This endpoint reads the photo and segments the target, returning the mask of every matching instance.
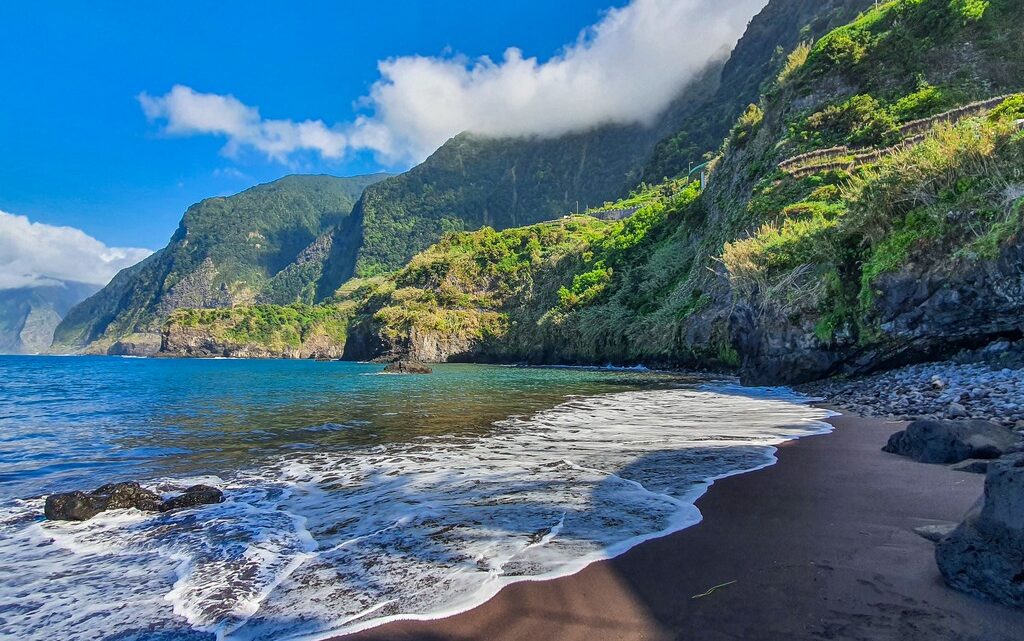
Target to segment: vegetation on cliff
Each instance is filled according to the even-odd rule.
[[[315,302],[318,291],[332,292],[341,282],[333,282],[325,266],[332,248],[330,231],[344,227],[353,206],[365,187],[386,177],[382,174],[349,178],[322,176],[289,176],[230,197],[208,199],[189,207],[168,246],[140,263],[119,273],[104,289],[72,309],[53,334],[56,349],[79,348],[101,339],[108,343],[134,333],[159,332],[172,310],[184,307],[222,307],[236,304],[266,302],[270,303]]]
[[[618,223],[578,217],[509,230],[450,233],[399,271],[353,282],[336,296],[352,309],[348,356],[360,357],[407,353],[429,360],[453,358],[534,362],[631,363],[742,368],[776,380],[805,378],[862,367],[950,343],[1018,329],[1023,302],[1010,295],[982,300],[1006,275],[996,259],[1020,244],[1024,191],[1022,140],[1024,57],[1024,6],[1010,0],[896,0],[865,11],[851,23],[773,58],[776,75],[757,102],[740,111],[710,168],[711,182],[705,193],[679,179],[640,188],[626,198],[598,209],[636,212]],[[965,311],[938,307],[924,336],[908,306],[939,304],[962,294],[981,298]],[[938,283],[939,290],[908,294],[905,283]],[[962,284],[955,275],[977,273]]]
[[[448,232],[492,227],[499,230],[556,218],[625,195],[646,175],[651,183],[684,171],[713,148],[779,64],[780,48],[819,34],[870,4],[870,0],[775,1],[756,17],[726,63],[724,51],[654,123],[604,126],[555,138],[537,137],[496,139],[467,134],[456,136],[418,167],[367,188],[349,216],[350,204],[378,176],[335,183],[328,177],[294,177],[229,198],[210,199],[191,208],[170,245],[149,260],[119,275],[108,287],[74,311],[56,334],[58,349],[102,348],[124,336],[156,332],[174,308],[321,302],[351,276],[374,277],[396,270]]]
[[[353,310],[352,305],[311,305],[296,303],[288,306],[262,305],[215,309],[181,309],[172,313],[167,323],[165,331],[166,340],[171,343],[168,348],[187,353],[202,354],[254,354],[262,356],[314,356],[332,351],[321,347],[337,348],[334,353],[340,357],[340,347],[344,345]],[[191,334],[200,328],[201,341],[190,344]]]

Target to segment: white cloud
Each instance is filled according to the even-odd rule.
[[[575,42],[547,61],[524,57],[520,49],[508,48],[500,62],[485,58],[406,56],[379,62],[380,77],[358,105],[367,111],[345,126],[328,127],[321,121],[263,120],[257,110],[230,96],[198,93],[179,84],[163,97],[139,96],[148,118],[164,121],[167,134],[215,134],[228,137],[227,154],[247,145],[279,161],[299,150],[313,150],[328,158],[342,157],[346,151],[368,149],[389,163],[418,162],[455,134],[466,130],[495,136],[556,135],[608,123],[649,123],[677,97],[689,81],[725,47],[734,44],[753,15],[766,4],[766,0],[634,0],[627,6],[607,11],[600,21],[580,34]]]
[[[290,153],[300,150],[315,150],[326,158],[341,158],[347,146],[346,135],[328,128],[321,120],[302,121],[263,119],[256,108],[245,105],[235,97],[196,92],[190,87],[175,85],[166,95],[154,97],[144,92],[137,97],[148,119],[165,121],[164,130],[167,134],[178,135],[213,134],[227,136],[228,142],[224,152],[233,157],[242,147],[251,147],[276,160],[285,161]]]
[[[52,283],[65,280],[104,285],[120,270],[136,263],[152,253],[148,249],[109,247],[78,229],[32,222],[26,217],[0,211],[0,289],[8,289]]]

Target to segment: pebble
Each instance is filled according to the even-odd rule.
[[[990,420],[1024,432],[1024,357],[1016,359],[1015,354],[1024,354],[1024,341],[1011,344],[1001,344],[971,353],[962,353],[953,360],[908,366],[856,379],[830,379],[800,386],[800,391],[823,398],[832,405],[863,416],[893,417],[904,421],[928,417]],[[990,362],[994,355],[1000,359],[999,363]],[[1016,362],[1007,364],[1011,356]]]

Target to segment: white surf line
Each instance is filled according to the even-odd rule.
[[[565,463],[579,470],[606,475],[638,488],[644,493],[682,508],[669,521],[668,525],[661,530],[623,540],[598,552],[582,556],[563,568],[535,576],[493,576],[476,591],[477,599],[468,599],[461,605],[427,614],[405,613],[369,620],[348,628],[338,627],[328,631],[282,638],[282,641],[324,641],[340,634],[347,635],[399,621],[429,621],[443,619],[466,612],[492,599],[505,587],[514,583],[547,581],[576,574],[593,563],[614,558],[646,542],[673,534],[703,522],[703,515],[695,504],[719,480],[764,469],[777,463],[777,445],[806,437],[824,435],[834,431],[834,427],[825,420],[839,413],[818,407],[826,415],[820,419],[805,419],[791,427],[798,425],[806,429],[806,433],[781,436],[755,446],[764,449],[765,459],[762,464],[709,477],[698,483],[680,499],[647,489],[642,484],[599,469],[582,466],[563,459]],[[708,384],[697,389],[725,398],[731,395],[727,392],[744,390],[774,394],[781,394],[783,398],[763,398],[746,394],[738,394],[752,400],[789,404],[809,405],[809,400],[788,388],[744,388],[739,385],[720,385]],[[345,618],[350,622],[365,614],[360,614]],[[788,424],[782,423],[776,429],[784,429]]]

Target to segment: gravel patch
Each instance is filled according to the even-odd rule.
[[[912,420],[920,418],[961,419],[983,419],[1024,431],[1024,340],[1013,343],[1003,341],[974,352],[963,352],[949,361],[913,365],[857,379],[835,378],[800,386],[799,391],[822,398],[830,404],[859,415],[885,417],[900,420]]]

